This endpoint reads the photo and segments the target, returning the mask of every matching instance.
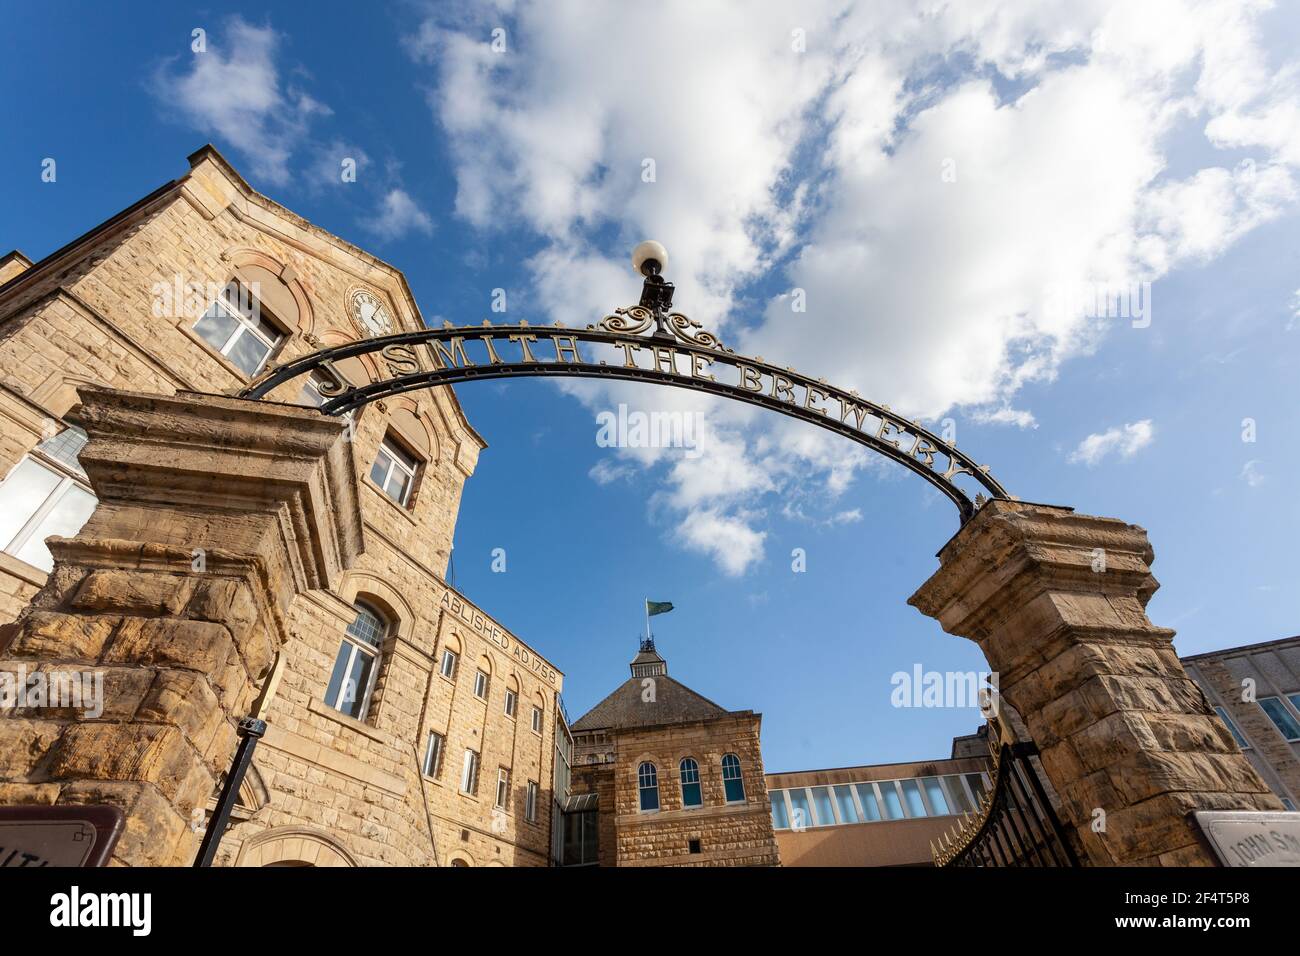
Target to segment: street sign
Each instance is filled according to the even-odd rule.
[[[1198,811],[1193,816],[1222,864],[1231,867],[1300,867],[1300,812],[1242,811]]]
[[[106,864],[124,825],[124,817],[120,808],[112,806],[0,806],[0,867],[98,867]]]

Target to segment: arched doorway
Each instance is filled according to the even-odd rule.
[[[359,865],[346,848],[326,831],[312,828],[288,826],[269,829],[244,842],[234,864],[242,867],[354,867]]]

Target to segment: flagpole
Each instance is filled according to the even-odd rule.
[[[648,604],[649,606],[648,596],[645,599],[646,625],[646,639],[647,641],[651,639],[650,634],[650,618]]]

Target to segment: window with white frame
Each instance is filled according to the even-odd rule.
[[[1300,741],[1300,723],[1287,709],[1282,700],[1278,697],[1271,696],[1258,698],[1257,702],[1287,741]]]
[[[263,314],[261,304],[247,287],[238,282],[230,282],[204,314],[194,323],[193,330],[219,353],[227,358],[250,377],[255,377],[285,337],[284,333]]]
[[[770,800],[773,828],[777,830],[790,829],[790,823],[788,807],[785,798],[785,792],[777,790],[770,793]]]
[[[1240,749],[1245,750],[1250,749],[1250,745],[1224,707],[1216,705],[1213,708],[1230,732]]]
[[[542,734],[543,724],[543,709],[535,705],[531,709],[531,727],[532,731],[538,734]]]
[[[441,733],[430,732],[422,769],[425,776],[436,778],[440,775],[445,738]]]
[[[36,445],[30,453],[22,458],[0,485],[0,548],[28,564],[49,572],[53,566],[53,559],[44,541],[54,535],[71,537],[78,533],[98,504],[77,458],[87,441],[86,433],[73,425]]]
[[[526,792],[525,817],[528,822],[536,822],[537,817],[539,790],[539,785],[538,781],[528,780]]]
[[[471,749],[467,749],[464,755],[460,788],[462,792],[473,795],[477,793],[479,769],[479,753]]]
[[[473,693],[477,697],[481,699],[486,699],[488,693],[489,677],[487,673],[480,669],[476,671]]]
[[[510,773],[508,769],[504,768],[499,768],[495,802],[495,807],[504,810],[507,806],[509,795],[509,779]]]
[[[445,649],[442,656],[440,671],[441,675],[446,678],[451,679],[455,678],[458,660],[458,654],[451,650]]]
[[[311,373],[303,385],[300,395],[299,404],[320,408],[327,401],[338,396],[337,384],[332,377],[318,370]],[[350,410],[343,415],[349,420],[353,418],[354,411]]]
[[[326,691],[325,701],[330,706],[355,719],[364,720],[369,706],[369,700],[375,677],[383,640],[387,629],[384,621],[375,610],[359,602],[355,607],[356,616],[345,632]]]
[[[690,757],[685,757],[680,761],[679,768],[683,808],[702,806],[702,796],[698,765],[697,761]]]
[[[654,764],[648,761],[640,764],[638,768],[638,783],[639,807],[642,812],[658,811],[659,807],[657,776],[657,770]]]
[[[517,695],[515,691],[507,689],[505,694],[504,711],[505,715],[512,718],[516,716],[517,704]]]
[[[740,761],[736,754],[726,754],[722,760],[722,772],[726,803],[736,803],[746,801]]]
[[[382,442],[371,470],[370,478],[388,497],[403,507],[408,505],[419,467],[419,463],[416,458],[402,449],[393,439],[386,437]]]

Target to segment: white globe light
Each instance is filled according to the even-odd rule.
[[[666,270],[668,256],[666,248],[659,242],[652,240],[647,240],[637,244],[632,253],[632,263],[635,271],[639,274],[644,274],[643,270],[646,263],[652,260],[657,261],[660,273]]]

